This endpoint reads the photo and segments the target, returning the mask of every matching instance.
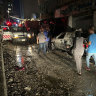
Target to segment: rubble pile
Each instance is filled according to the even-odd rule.
[[[72,69],[68,69],[68,66],[64,64],[59,55],[54,55],[58,53],[49,53],[48,55],[44,56],[42,55],[44,54],[40,54],[37,58],[32,55],[27,55],[30,53],[26,53],[27,50],[23,48],[21,52],[23,57],[24,57],[24,62],[25,70],[21,71],[16,71],[15,68],[17,62],[16,57],[16,52],[13,50],[4,50],[4,56],[5,66],[6,74],[7,84],[8,92],[8,96],[67,96],[72,95],[71,92],[74,88],[75,87],[75,83],[76,79],[72,77],[74,77],[74,72],[72,72]],[[61,67],[62,63],[64,65]]]

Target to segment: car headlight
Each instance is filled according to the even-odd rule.
[[[31,34],[27,34],[27,37],[30,38],[31,38]]]
[[[14,35],[14,38],[18,38],[18,35]]]

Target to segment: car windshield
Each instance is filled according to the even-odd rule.
[[[26,28],[24,27],[12,27],[11,30],[13,32],[27,32]]]
[[[23,31],[22,27],[15,27],[11,28],[12,32],[23,32]]]

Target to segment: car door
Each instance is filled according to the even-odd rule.
[[[63,32],[62,34],[58,36],[57,40],[58,46],[59,49],[63,49],[64,47],[64,38],[65,34]]]

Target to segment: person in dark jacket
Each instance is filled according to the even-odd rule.
[[[46,27],[45,31],[44,29],[44,34],[46,38],[46,43],[45,41],[46,48],[46,52],[50,51],[49,50],[49,42],[50,40],[49,35],[49,31],[50,31],[49,27]]]

